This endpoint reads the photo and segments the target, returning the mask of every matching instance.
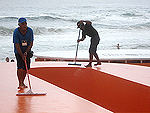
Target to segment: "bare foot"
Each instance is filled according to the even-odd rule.
[[[86,65],[84,66],[86,67],[92,67],[92,65],[90,64]]]
[[[98,64],[94,64],[94,66],[101,65],[101,62],[96,63]]]

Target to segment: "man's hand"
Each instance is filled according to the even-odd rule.
[[[24,61],[26,57],[25,57],[23,53],[21,56],[23,60]]]
[[[25,52],[25,53],[21,55],[22,59],[25,61],[27,56],[27,52]]]
[[[27,52],[26,51],[23,55],[23,60],[25,61],[27,56]]]
[[[80,39],[76,41],[78,42],[78,43],[82,40]]]
[[[24,56],[27,57],[27,52],[26,53],[25,51]]]

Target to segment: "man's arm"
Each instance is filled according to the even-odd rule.
[[[19,43],[15,43],[15,46],[18,53],[19,53],[23,60],[24,60],[24,55],[21,50]]]
[[[30,43],[26,51],[27,52],[29,52],[31,49],[33,45],[33,41],[30,41]]]
[[[81,20],[80,23],[81,24],[84,22],[87,24],[91,25],[93,23],[91,21],[87,21]]]
[[[77,42],[83,41],[86,37],[82,37],[81,39],[77,40]]]
[[[33,45],[33,41],[30,41],[30,43],[25,53],[24,54],[26,57],[27,55],[27,54],[31,49]]]
[[[30,41],[30,43],[25,53],[23,54],[20,47],[19,43],[15,43],[15,46],[18,53],[19,53],[23,60],[25,60],[26,55],[27,57],[27,51],[28,53],[31,49],[33,45],[33,41]]]
[[[91,26],[92,22],[90,21],[82,21],[86,23],[86,24],[90,24]]]

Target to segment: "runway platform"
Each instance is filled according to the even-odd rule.
[[[124,49],[120,49],[118,50],[98,50],[97,53],[99,56],[99,57],[102,62],[115,63],[150,63],[150,50],[146,50]],[[69,50],[71,51],[52,51],[42,52],[38,52],[34,54],[35,58],[36,58],[35,61],[74,61],[75,59],[75,55],[76,51]],[[89,55],[88,50],[79,50],[77,56],[77,61],[80,62],[88,62],[89,59]],[[95,60],[96,59],[92,60],[95,61]]]
[[[21,92],[17,89],[18,83],[16,73],[16,65],[15,61],[10,63],[0,63],[0,69],[1,73],[0,80],[0,97],[1,97],[0,101],[1,105],[0,108],[0,112],[29,112],[27,113],[34,112],[67,112],[99,112],[97,113],[104,112],[150,112],[150,75],[149,77],[150,69],[150,64],[146,63],[146,66],[132,65],[127,64],[109,63],[102,63],[101,66],[89,68],[85,68],[84,66],[88,62],[79,62],[83,65],[79,66],[68,65],[69,62],[32,62],[30,71],[30,76],[32,87],[33,92],[47,92],[47,96],[16,96],[16,92],[17,93]],[[27,79],[24,83],[28,84]],[[25,89],[24,92],[28,91],[28,89]]]

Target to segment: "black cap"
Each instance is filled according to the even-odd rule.
[[[81,28],[81,26],[84,26],[84,23],[80,23],[80,21],[78,21],[77,24],[77,28]]]

